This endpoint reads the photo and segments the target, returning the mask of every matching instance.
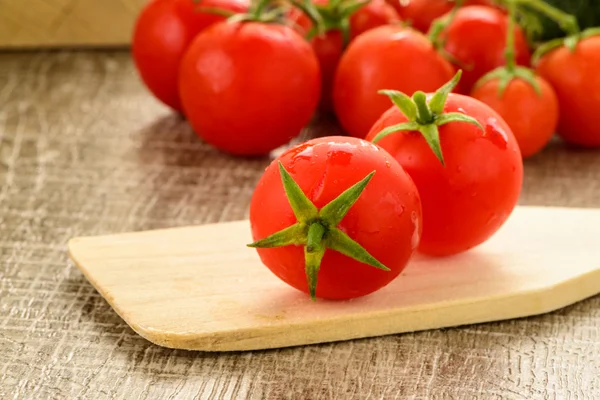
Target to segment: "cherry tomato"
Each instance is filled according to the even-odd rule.
[[[464,71],[461,87],[462,93],[470,93],[474,84],[487,73],[505,64],[505,55],[506,39],[509,20],[506,14],[497,9],[484,6],[468,6],[458,10],[453,20],[442,33],[441,39],[445,42],[444,49],[460,63],[459,67]],[[529,66],[531,56],[526,38],[522,29],[517,25],[515,29],[515,55],[517,65]]]
[[[443,107],[443,112],[431,119],[431,124],[439,123],[443,114],[455,113],[461,118],[469,117],[479,122],[483,129],[472,123],[464,122],[452,122],[439,126],[439,143],[445,164],[441,163],[421,132],[415,130],[395,132],[375,143],[391,154],[404,168],[414,181],[420,194],[423,211],[423,232],[419,248],[422,253],[438,256],[445,256],[461,253],[483,243],[501,227],[511,214],[519,198],[523,176],[522,158],[516,139],[506,122],[491,108],[478,100],[462,95],[450,93]],[[410,121],[395,104],[375,123],[366,139],[373,140],[385,128]],[[428,101],[433,95],[427,95]]]
[[[533,156],[545,147],[551,139],[557,127],[559,115],[559,109],[558,100],[554,90],[546,80],[536,75],[535,79],[540,90],[539,95],[531,84],[521,79],[513,79],[499,96],[499,79],[490,80],[475,88],[470,96],[481,101],[496,111],[507,123],[516,137],[522,156],[526,158]]]
[[[334,81],[333,100],[336,114],[341,124],[348,134],[355,137],[364,138],[373,124],[389,106],[389,99],[377,92],[382,89],[393,89],[402,91],[410,95],[417,90],[433,91],[452,78],[455,71],[452,65],[439,54],[425,36],[416,30],[399,26],[383,26],[368,31],[357,37],[348,47],[339,64]]]
[[[336,245],[328,245],[321,262],[316,287],[316,297],[331,299],[348,299],[362,296],[375,292],[395,279],[405,267],[418,245],[421,233],[421,223],[422,215],[419,195],[414,184],[408,175],[393,158],[379,147],[360,139],[341,137],[325,137],[312,140],[287,150],[268,167],[255,189],[250,206],[250,219],[253,238],[258,242],[301,221],[295,214],[282,183],[281,165],[298,185],[303,194],[319,213],[319,217],[311,219],[310,213],[306,213],[306,220],[311,221],[304,229],[310,231],[313,224],[323,224],[320,218],[325,218],[324,207],[370,174],[375,171],[359,196],[340,221],[326,227],[322,236],[325,242],[336,242],[335,230],[341,231],[390,271],[381,270],[333,249]],[[305,244],[290,244],[279,247],[265,248],[255,246],[262,261],[277,277],[298,290],[309,293],[306,271]]]
[[[221,22],[199,34],[189,48],[181,64],[179,87],[185,114],[197,134],[207,142],[224,151],[238,155],[256,155],[265,154],[276,148],[285,144],[298,135],[314,114],[320,95],[320,75],[318,61],[309,43],[290,27],[272,23],[248,22]]]
[[[395,10],[383,0],[372,0],[349,16],[340,15],[332,20],[327,21],[328,31],[311,39],[311,43],[320,64],[322,79],[322,96],[319,109],[323,112],[331,112],[333,108],[331,97],[333,82],[337,66],[346,46],[341,28],[344,24],[348,23],[350,28],[349,37],[350,41],[363,32],[379,26],[398,22],[399,18]],[[289,20],[297,24],[300,33],[306,35],[312,27],[312,23],[305,14],[293,7],[288,16]],[[318,6],[327,7],[330,0],[314,0],[313,3]],[[321,13],[325,17],[330,14],[335,15],[340,13],[334,12],[323,12],[321,7]],[[341,7],[344,3],[335,3]]]
[[[447,0],[387,0],[389,4],[393,6],[401,18],[410,23],[412,27],[425,33],[429,30],[433,21],[452,10],[455,2]],[[490,6],[491,2],[487,0],[465,0],[462,6],[475,5],[486,5]]]
[[[218,21],[222,21],[224,17],[214,14],[198,11],[199,4],[195,4],[192,0],[155,0],[148,3],[138,16],[134,30],[132,41],[132,55],[138,72],[142,80],[152,94],[159,100],[166,105],[177,111],[181,111],[181,105],[177,85],[180,62],[188,46],[199,32]],[[200,6],[219,8],[235,12],[244,12],[248,6],[248,0],[203,0]]]
[[[573,52],[563,46],[554,50],[542,57],[537,67],[537,72],[551,84],[556,91],[559,103],[560,113],[557,134],[568,143],[591,148],[600,147],[600,76],[599,72],[600,60],[600,36],[591,36],[580,41]]]
[[[363,7],[350,16],[350,21],[351,37],[352,39],[369,30],[384,25],[393,24],[399,22],[400,18],[395,9],[384,0],[372,0]]]

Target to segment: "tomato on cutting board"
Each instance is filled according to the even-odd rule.
[[[246,11],[248,7],[248,0],[203,0],[201,4],[197,4],[192,0],[153,0],[143,8],[136,21],[132,41],[132,54],[136,68],[142,80],[151,93],[159,100],[166,105],[177,111],[182,111],[178,90],[178,77],[180,62],[189,45],[197,34],[216,22],[223,21],[225,17],[211,13],[199,11],[200,7],[219,8],[237,13]]]
[[[506,48],[509,17],[503,12],[495,8],[484,6],[467,6],[459,9],[450,23],[445,27],[440,37],[444,50],[457,61],[456,66],[464,71],[460,87],[461,93],[469,94],[475,83],[487,73],[503,65],[505,61],[504,53]],[[526,37],[522,29],[517,25],[515,29],[515,59],[517,65],[529,66],[531,56]]]
[[[221,150],[232,154],[249,156],[265,154],[286,143],[299,134],[314,114],[319,100],[321,82],[318,61],[309,43],[291,27],[274,22],[262,22],[253,7],[250,14],[255,20],[237,22],[229,21],[216,24],[199,34],[190,46],[182,61],[179,79],[179,87],[184,113],[196,133],[207,142]]]
[[[295,24],[302,35],[307,35],[318,59],[321,70],[322,84],[320,108],[321,112],[331,112],[333,109],[331,97],[332,87],[335,74],[339,61],[347,46],[353,39],[362,33],[379,26],[399,22],[399,18],[395,10],[383,0],[371,0],[358,7],[359,2],[352,0],[331,1],[327,0],[313,0],[315,11],[321,19],[324,30],[320,33],[312,35],[311,30],[315,26],[306,13],[297,8],[292,8],[288,14],[288,19]]]
[[[523,166],[521,154],[516,140],[510,128],[499,114],[483,103],[470,97],[450,92],[460,78],[460,70],[453,80],[432,95],[417,91],[411,98],[397,91],[385,91],[394,104],[373,126],[367,138],[383,148],[395,158],[413,179],[420,194],[423,210],[423,232],[419,248],[420,252],[432,255],[443,256],[461,253],[486,241],[501,227],[511,214],[519,198],[523,177]]]
[[[250,220],[253,239],[257,241],[249,246],[256,248],[262,261],[277,277],[298,290],[326,299],[349,299],[373,293],[393,281],[405,267],[419,244],[422,214],[419,195],[413,182],[404,170],[389,154],[373,144],[360,139],[343,137],[325,137],[312,140],[289,149],[270,164],[255,189],[250,206]]]
[[[559,103],[560,114],[557,132],[559,136],[567,142],[579,146],[593,148],[600,147],[600,29],[592,29],[584,32],[573,51],[563,45],[561,41],[550,43],[549,51],[541,57],[536,67],[536,71],[551,84],[556,91]]]
[[[333,92],[333,100],[335,111],[341,125],[348,134],[355,137],[364,138],[373,124],[389,106],[389,99],[377,92],[382,89],[392,89],[402,91],[410,95],[418,90],[433,91],[452,78],[455,72],[454,67],[436,51],[430,41],[421,33],[413,29],[400,26],[383,26],[368,31],[357,37],[348,47],[341,59],[335,77]]]

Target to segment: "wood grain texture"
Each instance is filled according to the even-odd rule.
[[[245,219],[253,188],[270,159],[232,159],[198,141],[185,123],[151,98],[138,81],[127,52],[44,52],[28,54],[0,54],[0,399],[300,399],[428,399],[596,399],[600,397],[600,296],[547,315],[517,320],[303,347],[243,353],[205,353],[166,349],[149,343],[129,328],[66,257],[67,243],[70,237],[173,227]],[[591,151],[577,151],[556,143],[539,156],[527,161],[522,205],[600,207],[600,153]],[[336,132],[332,124],[319,123],[305,134],[311,136]]]
[[[0,48],[14,48],[80,46],[92,47],[103,46],[126,46],[130,44],[134,24],[138,14],[148,0],[0,0]]]
[[[187,350],[230,351],[269,349],[370,337],[517,318],[551,312],[600,293],[600,210],[536,207],[519,207],[498,233],[489,242],[456,257],[434,258],[417,255],[394,282],[372,295],[344,302],[319,300],[316,304],[306,295],[288,287],[263,266],[255,250],[244,245],[253,242],[248,221],[242,221],[94,237],[74,238],[69,243],[69,254],[87,278],[123,319],[139,334],[157,345]]]

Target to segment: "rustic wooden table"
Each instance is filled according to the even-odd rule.
[[[0,59],[0,399],[176,399],[249,398],[266,399],[515,398],[534,399],[600,398],[600,296],[549,315],[521,320],[347,342],[261,352],[225,354],[208,354],[169,350],[152,345],[131,331],[66,258],[66,241],[74,236],[196,224],[245,218],[252,190],[269,159],[236,159],[225,156],[200,142],[185,123],[149,97],[136,77],[127,52],[70,52],[4,53]],[[600,207],[600,152],[578,151],[556,144],[526,163],[526,178],[521,204]],[[320,124],[305,135],[322,135],[336,132],[332,124]]]

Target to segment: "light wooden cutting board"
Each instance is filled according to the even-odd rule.
[[[251,239],[248,221],[74,239],[69,244],[69,254],[87,278],[122,318],[140,335],[161,346],[193,350],[222,351],[264,349],[361,338],[523,317],[549,312],[600,293],[600,210],[518,207],[505,226],[490,240],[472,251],[450,258],[428,258],[418,255],[396,281],[368,297],[341,302],[320,300],[313,302],[308,297],[283,283],[262,265],[255,251],[245,246]]]

